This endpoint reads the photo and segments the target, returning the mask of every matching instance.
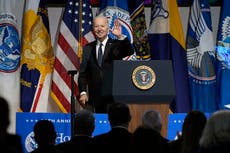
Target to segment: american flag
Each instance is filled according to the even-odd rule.
[[[88,0],[67,0],[66,6],[64,12],[63,18],[61,22],[60,29],[56,51],[53,76],[51,88],[51,95],[54,100],[58,105],[62,112],[70,112],[71,108],[71,77],[66,73],[70,70],[79,70],[81,60],[82,52],[82,48],[89,42],[96,40],[91,30],[92,28],[92,21],[93,17],[92,10],[90,4]],[[80,96],[77,84],[77,80],[78,74],[74,78],[74,87],[76,92],[74,93],[76,97]]]

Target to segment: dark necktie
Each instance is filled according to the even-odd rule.
[[[102,48],[103,44],[101,42],[100,45],[98,49],[98,63],[101,67],[102,61],[102,56],[103,58],[102,52]]]

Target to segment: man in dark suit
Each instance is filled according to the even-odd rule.
[[[56,146],[57,149],[62,151],[66,153],[76,153],[74,152],[81,153],[90,153],[91,149],[92,141],[92,135],[94,131],[95,127],[95,119],[94,115],[91,111],[84,109],[79,111],[75,114],[74,121],[74,128],[75,128],[74,132],[74,136],[72,137],[70,141],[68,141],[61,143]]]
[[[55,128],[53,122],[49,120],[40,120],[36,122],[33,129],[34,134],[34,138],[36,142],[38,147],[34,150],[29,153],[65,153],[61,151],[60,151],[55,148],[56,141],[56,137],[57,137]]]
[[[111,104],[108,109],[108,118],[111,128],[111,130],[106,133],[101,134],[93,137],[93,145],[92,149],[96,152],[105,153],[103,152],[118,153],[122,152],[126,153],[130,153],[134,151],[132,151],[133,143],[133,135],[132,133],[128,131],[129,124],[131,119],[131,115],[127,104],[123,103],[116,102],[116,103]]]
[[[134,52],[131,44],[127,37],[122,34],[121,26],[118,20],[114,20],[114,27],[111,31],[118,39],[111,39],[108,35],[110,30],[109,25],[107,18],[99,16],[94,18],[93,29],[95,34],[97,38],[96,41],[90,43],[85,46],[83,50],[82,61],[79,73],[78,84],[80,92],[80,96],[79,101],[82,106],[90,109],[97,113],[106,113],[107,107],[108,104],[113,103],[113,98],[110,96],[102,96],[102,86],[104,73],[112,68],[113,60],[121,60],[125,57],[133,54]],[[102,56],[100,53],[102,50]]]
[[[134,137],[134,144],[133,151],[134,153],[139,152],[147,152],[152,149],[154,149],[154,152],[159,153],[168,153],[169,151],[169,146],[168,144],[169,140],[165,138],[161,135],[162,123],[162,119],[161,115],[157,110],[149,109],[144,112],[142,116],[142,124],[138,127],[137,127],[133,133]]]
[[[10,112],[9,105],[8,106],[8,101],[2,97],[0,97],[0,144],[1,152],[10,153],[23,153],[23,150],[21,142],[21,136],[16,134],[12,134],[7,131],[7,129],[10,123],[10,115],[9,117]]]

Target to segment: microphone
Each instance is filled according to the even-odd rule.
[[[68,73],[66,74],[71,74],[72,75],[77,74],[77,70],[70,70],[66,72]]]

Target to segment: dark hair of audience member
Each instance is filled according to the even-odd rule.
[[[119,125],[123,125],[127,127],[128,127],[128,123],[130,122],[131,118],[131,117],[130,113],[129,108],[126,104],[122,103],[115,103],[111,105],[110,106],[108,110],[108,116],[110,123],[111,127]]]
[[[0,134],[2,135],[3,133],[7,133],[7,129],[9,125],[10,121],[9,120],[9,107],[7,102],[4,98],[0,97],[0,106],[1,104],[0,111]]]
[[[37,142],[38,146],[40,145],[47,144],[55,144],[56,142],[55,143],[56,137],[56,132],[54,126],[52,122],[48,120],[39,120],[39,122],[38,120],[34,126],[34,130],[33,128],[34,133],[34,137],[36,142]]]
[[[95,152],[95,150],[93,150],[92,143],[92,137],[95,127],[95,117],[93,112],[89,110],[85,109],[81,109],[83,110],[79,110],[74,116],[74,134],[69,141],[67,141],[57,144],[56,147],[57,149],[62,151],[66,153],[76,153],[74,152],[81,153],[86,153]]]
[[[196,153],[199,149],[199,140],[201,136],[206,123],[207,119],[204,113],[200,111],[196,110],[194,110],[190,112],[186,115],[182,128],[182,140],[181,153]]]
[[[37,143],[38,147],[33,151],[30,153],[64,153],[56,148],[55,149],[56,139],[56,131],[53,122],[49,120],[40,120],[35,123],[33,131],[34,131],[34,138]]]
[[[23,151],[21,141],[21,137],[19,135],[15,134],[8,133],[8,131],[7,130],[10,123],[10,118],[9,114],[10,114],[9,106],[7,100],[2,97],[0,97],[0,142],[1,152],[14,153],[22,153]]]
[[[133,143],[132,141],[133,137],[132,133],[128,131],[129,123],[131,119],[131,117],[128,105],[124,103],[122,103],[116,102],[109,105],[108,110],[108,118],[111,129],[107,132],[97,135],[93,137],[93,141],[94,151],[103,153],[106,152],[114,153],[121,152],[129,153],[132,152]]]

